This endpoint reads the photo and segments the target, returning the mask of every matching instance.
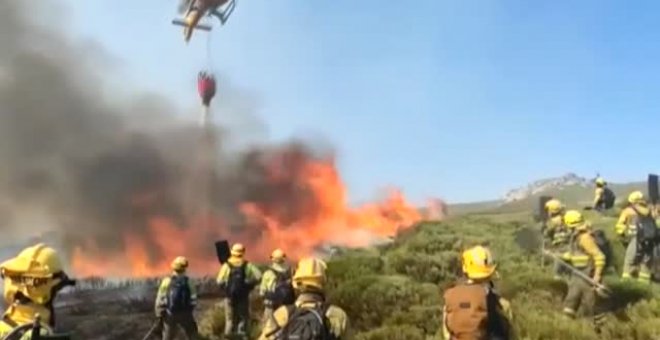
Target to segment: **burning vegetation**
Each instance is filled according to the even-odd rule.
[[[194,191],[200,205],[189,214],[177,214],[185,209],[177,204],[170,209],[159,208],[168,200],[168,196],[144,195],[136,200],[129,200],[122,210],[124,216],[133,216],[134,228],[122,228],[118,251],[102,251],[101,238],[86,238],[74,246],[72,265],[78,275],[116,275],[147,276],[158,275],[168,270],[170,259],[179,254],[184,254],[191,259],[191,272],[201,274],[207,274],[217,269],[212,244],[216,239],[229,239],[247,244],[250,258],[264,260],[275,247],[286,248],[291,258],[310,254],[319,246],[328,243],[350,246],[365,246],[377,238],[394,235],[399,229],[409,227],[422,218],[416,207],[406,202],[400,191],[392,191],[383,201],[352,209],[348,206],[345,187],[337,171],[332,157],[322,158],[312,153],[304,144],[294,143],[284,146],[252,151],[242,156],[243,170],[231,179],[211,175],[211,188],[217,188],[217,194],[198,186]],[[202,208],[209,202],[207,212]]]
[[[336,168],[334,153],[297,141],[277,145],[257,146],[241,151],[229,151],[226,147],[228,135],[219,132],[210,136],[198,125],[174,121],[175,111],[167,99],[152,95],[142,95],[121,99],[108,90],[99,56],[88,53],[89,47],[76,44],[52,27],[34,25],[28,19],[34,17],[32,2],[0,2],[0,120],[0,216],[5,240],[16,240],[50,231],[60,240],[46,240],[68,253],[72,274],[82,276],[152,276],[167,272],[170,259],[182,253],[191,258],[191,272],[209,274],[217,269],[213,252],[213,241],[219,239],[245,242],[250,259],[264,259],[274,247],[284,247],[293,258],[306,254],[327,243],[351,246],[365,245],[379,237],[392,235],[422,218],[416,208],[405,201],[401,193],[394,191],[381,202],[354,208],[349,208],[346,189]],[[241,93],[220,83],[219,93]],[[244,101],[246,97],[225,95],[223,101]],[[236,107],[253,107],[248,103],[236,103]]]

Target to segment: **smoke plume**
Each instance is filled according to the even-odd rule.
[[[0,167],[0,223],[5,241],[48,233],[66,253],[75,268],[87,274],[104,274],[97,271],[118,255],[127,256],[129,261],[144,261],[140,266],[116,271],[138,276],[152,268],[159,270],[175,255],[213,259],[212,241],[220,237],[253,244],[253,254],[265,255],[274,246],[288,246],[306,252],[335,232],[353,228],[336,229],[340,224],[373,225],[374,232],[384,220],[366,219],[337,210],[346,206],[345,193],[336,173],[332,150],[319,150],[299,141],[276,146],[255,147],[248,150],[229,152],[224,146],[228,134],[206,134],[198,127],[175,122],[166,99],[141,96],[120,100],[108,95],[99,63],[103,58],[67,39],[65,35],[35,25],[28,19],[36,4],[31,1],[1,1],[0,6]],[[397,226],[418,218],[415,214],[391,217],[389,212],[387,219]],[[156,129],[148,123],[156,121],[171,123]],[[381,216],[379,208],[370,207],[375,216]],[[91,270],[89,257],[98,261]],[[348,234],[332,236],[345,241]]]

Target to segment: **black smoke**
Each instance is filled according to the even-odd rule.
[[[254,147],[248,150],[230,152],[223,146],[230,136],[240,135],[240,131],[226,131],[209,134],[193,124],[177,123],[166,98],[150,95],[119,99],[105,92],[104,56],[90,53],[90,46],[77,44],[55,29],[36,25],[30,19],[37,1],[0,1],[0,226],[5,240],[19,239],[45,233],[56,236],[65,251],[94,244],[94,251],[123,252],[125,232],[144,237],[152,257],[160,256],[157,246],[146,239],[148,218],[155,215],[168,217],[184,228],[199,211],[223,217],[224,224],[216,227],[253,228],[247,235],[254,238],[263,237],[258,226],[247,226],[239,209],[241,202],[252,201],[287,224],[319,210],[314,195],[298,178],[305,162],[328,158],[328,153],[318,151],[301,142],[292,142],[285,145]],[[274,181],[269,175],[275,161],[283,175]],[[148,123],[156,121],[170,122],[156,129]],[[231,91],[222,83],[218,85],[224,93]],[[254,116],[254,111],[237,113]],[[51,3],[39,1],[38,7]]]

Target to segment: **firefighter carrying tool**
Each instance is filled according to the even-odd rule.
[[[249,297],[250,293],[261,280],[262,274],[260,270],[253,264],[245,259],[245,254],[246,250],[243,244],[237,243],[232,245],[229,258],[224,261],[217,276],[216,281],[220,287],[225,293],[225,314],[226,318],[225,327],[225,337],[238,338],[248,338],[250,331],[249,304]],[[216,243],[216,248],[220,261],[221,249],[224,256],[226,250],[220,243]]]
[[[53,335],[53,329],[55,325],[55,316],[53,306],[53,302],[60,290],[67,286],[75,285],[75,280],[71,280],[64,271],[60,257],[56,250],[41,243],[24,249],[15,257],[0,264],[0,272],[4,282],[4,298],[8,305],[0,325],[0,335],[6,340],[28,339],[28,337],[46,339],[67,339],[67,335]]]
[[[569,251],[561,255],[561,259],[569,263],[566,267],[571,270],[572,276],[568,283],[568,292],[565,299],[563,312],[571,318],[575,317],[577,310],[581,305],[589,315],[593,315],[594,328],[599,333],[605,316],[601,297],[607,296],[611,293],[601,282],[606,262],[606,256],[601,250],[592,233],[590,223],[584,219],[581,213],[576,210],[568,210],[564,217],[564,223],[571,231]]]

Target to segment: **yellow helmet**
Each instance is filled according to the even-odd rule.
[[[628,201],[630,204],[634,204],[645,203],[645,199],[643,193],[640,191],[633,191],[628,197]]]
[[[173,260],[171,264],[171,268],[175,271],[182,271],[186,270],[189,264],[188,259],[182,256],[178,256]]]
[[[15,274],[37,278],[52,278],[54,274],[63,271],[63,267],[58,254],[53,248],[47,247],[44,243],[39,244],[26,248],[15,257],[0,264],[3,276]]]
[[[601,177],[597,177],[599,178],[596,178],[595,183],[600,186],[602,186],[606,185],[606,181]]]
[[[50,301],[57,292],[56,286],[62,288],[61,284],[66,276],[63,271],[62,262],[57,252],[52,248],[41,243],[24,249],[15,257],[6,261],[0,265],[0,271],[1,275],[4,279],[4,295],[5,301],[11,304],[14,300],[17,294],[20,293],[35,303],[43,305]]]
[[[564,216],[564,223],[568,228],[573,229],[581,230],[586,228],[587,224],[583,217],[582,213],[577,210],[568,210]]]
[[[462,257],[462,264],[463,272],[471,279],[482,279],[491,277],[494,273],[497,266],[494,262],[491,252],[488,248],[481,246],[475,246],[463,252]]]
[[[286,257],[286,255],[283,250],[282,250],[278,248],[273,251],[270,258],[274,261],[276,262],[280,262],[284,260]]]
[[[547,201],[545,205],[545,209],[551,214],[556,214],[560,212],[564,207],[562,203],[557,199],[552,199],[548,201]]]
[[[295,288],[309,287],[313,287],[318,289],[322,289],[325,283],[327,266],[325,262],[316,258],[305,258],[300,260],[293,276],[293,284]]]
[[[242,257],[243,256],[245,252],[245,248],[243,244],[237,243],[235,243],[232,247],[230,252],[232,256],[238,257]]]

